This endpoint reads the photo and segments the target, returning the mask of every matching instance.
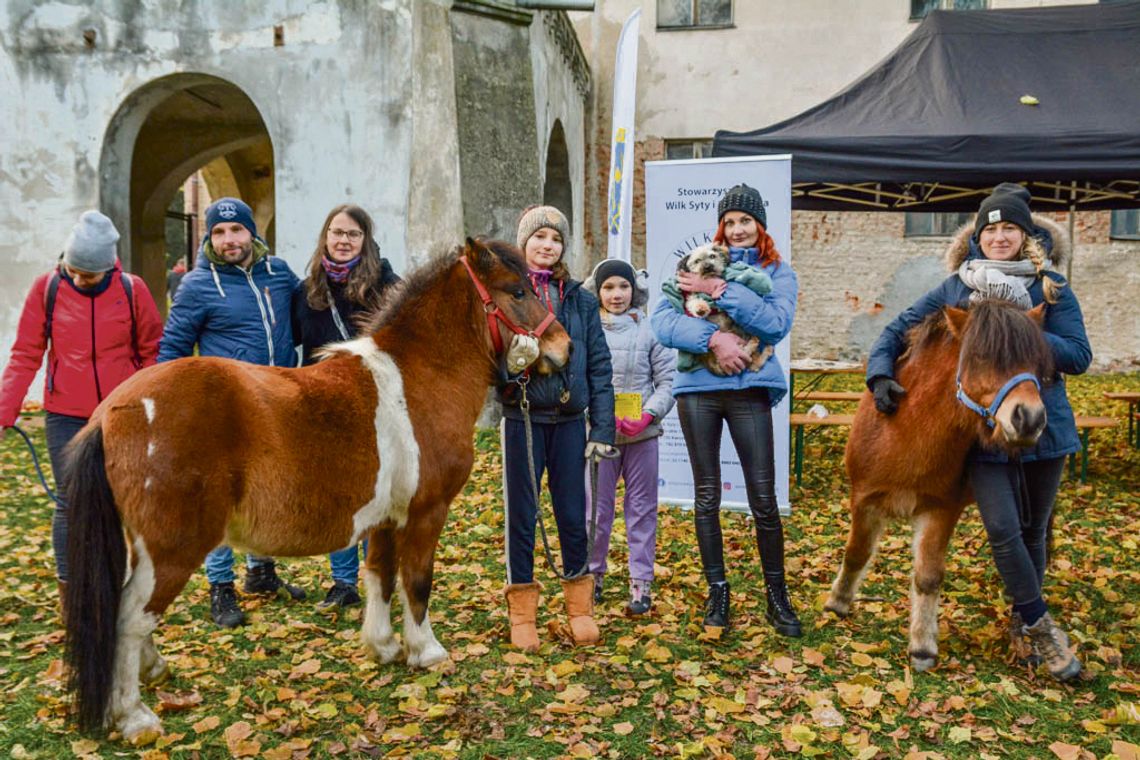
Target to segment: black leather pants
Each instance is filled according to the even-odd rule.
[[[719,518],[721,496],[720,447],[722,428],[726,422],[743,469],[749,507],[756,524],[758,543],[766,575],[783,572],[783,533],[775,492],[775,470],[771,411],[767,388],[682,394],[677,399],[678,415],[688,450],[695,486],[694,508],[697,540],[707,581],[711,584],[725,580],[722,537]]]

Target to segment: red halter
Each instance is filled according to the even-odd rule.
[[[516,335],[529,335],[538,339],[555,320],[555,315],[550,311],[543,321],[533,330],[526,330],[512,322],[499,305],[494,302],[489,292],[480,280],[465,256],[459,256],[459,260],[463,263],[483,303],[489,331],[496,354],[501,355],[504,349],[500,333],[495,323],[496,319]]]

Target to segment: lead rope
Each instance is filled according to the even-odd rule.
[[[29,435],[21,428],[17,425],[13,425],[12,429],[16,431],[24,440],[31,454],[35,471],[44,490],[51,500],[58,505],[64,506],[53,490],[49,486],[47,482],[34,445]]]
[[[577,572],[564,574],[559,571],[551,549],[542,514],[539,487],[535,470],[532,427],[529,412],[530,403],[527,394],[528,376],[524,375],[517,380],[521,393],[520,407],[523,417],[528,463],[528,471],[536,507],[537,521],[547,561],[553,571],[560,580],[573,580],[587,574],[595,540],[598,516],[597,497],[598,469],[600,464],[596,461],[588,461],[591,483],[591,503],[593,514],[587,535],[586,555],[584,565]]]

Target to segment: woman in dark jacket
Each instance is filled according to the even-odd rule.
[[[547,471],[565,574],[582,574],[562,582],[572,638],[578,645],[596,642],[600,635],[593,618],[593,578],[586,570],[588,556],[584,472],[587,459],[614,456],[615,425],[611,359],[599,316],[599,301],[571,277],[561,258],[570,233],[567,219],[558,209],[548,206],[532,206],[523,212],[516,239],[525,256],[531,282],[536,294],[568,332],[574,344],[569,365],[556,375],[529,377],[526,387],[533,438],[534,475],[539,484]],[[539,508],[531,484],[519,384],[511,382],[500,387],[504,418],[502,431],[507,522],[507,600],[511,626],[511,644],[526,650],[538,649],[536,621],[539,586],[533,579],[535,527]]]
[[[1040,378],[1048,422],[1036,445],[1013,463],[1001,452],[977,449],[972,454],[966,470],[988,535],[994,560],[1012,604],[1009,633],[1015,657],[1023,661],[1043,661],[1057,680],[1069,680],[1079,674],[1081,665],[1069,650],[1069,638],[1053,621],[1042,595],[1046,555],[1046,534],[1066,456],[1081,449],[1062,374],[1081,374],[1088,368],[1092,356],[1078,300],[1062,277],[1049,269],[1062,267],[1069,256],[1069,241],[1058,225],[1029,211],[1030,192],[1016,184],[1002,183],[982,203],[974,224],[959,231],[946,254],[952,275],[889,323],[872,348],[867,367],[867,382],[880,412],[893,415],[906,392],[894,379],[894,364],[905,348],[905,332],[939,309],[985,298],[1012,300],[1027,309],[1045,302],[1044,334],[1053,354],[1056,372],[1053,378]]]
[[[307,277],[294,295],[292,311],[295,338],[301,343],[304,366],[317,362],[315,354],[323,345],[348,340],[357,334],[359,315],[377,309],[388,288],[400,281],[387,260],[381,257],[373,235],[374,225],[369,215],[357,205],[343,204],[332,209],[323,224],[316,248],[307,267]],[[319,607],[348,606],[361,602],[357,587],[359,568],[359,548],[354,545],[329,555],[333,585]]]

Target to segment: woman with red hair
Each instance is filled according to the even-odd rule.
[[[783,371],[774,355],[753,369],[742,339],[707,320],[688,315],[672,299],[660,297],[651,319],[654,330],[661,344],[692,354],[713,353],[726,374],[715,374],[700,362],[687,372],[679,366],[674,378],[673,391],[693,473],[696,537],[709,590],[703,625],[709,629],[723,629],[729,624],[729,586],[726,579],[719,511],[722,492],[719,451],[723,425],[727,425],[743,469],[749,508],[755,520],[758,546],[767,590],[767,618],[779,634],[796,637],[802,635],[800,622],[788,599],[784,570],[784,536],[776,499],[772,409],[787,392]],[[767,230],[763,199],[755,188],[742,184],[728,190],[718,203],[718,226],[714,242],[728,247],[732,262],[743,263],[769,278],[772,286],[764,296],[740,282],[682,272],[677,275],[677,285],[684,294],[703,293],[741,329],[760,340],[759,350],[777,345],[792,329],[799,285],[790,264],[782,261]]]

